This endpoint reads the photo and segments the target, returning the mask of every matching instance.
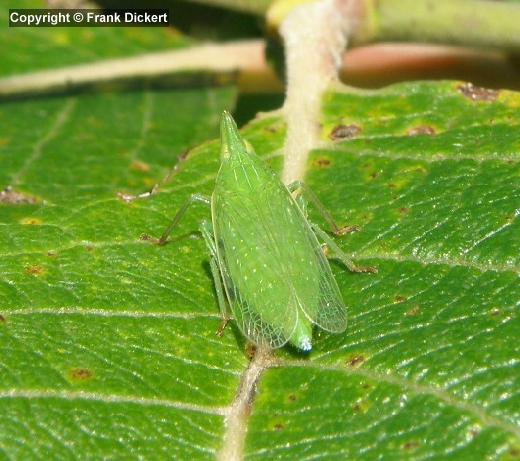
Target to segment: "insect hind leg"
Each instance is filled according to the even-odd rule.
[[[198,194],[193,194],[178,211],[174,217],[169,225],[163,233],[158,242],[159,245],[164,245],[166,242],[169,236],[174,229],[179,223],[188,209],[192,204],[198,202],[210,206],[210,199],[204,195]]]
[[[214,282],[214,284],[220,311],[222,318],[220,325],[216,332],[217,336],[222,336],[225,328],[230,319],[228,309],[226,303],[225,293],[223,287],[222,272],[219,267],[219,262],[215,240],[211,224],[207,221],[203,221],[200,226],[200,230],[210,253],[210,268]]]
[[[339,227],[330,213],[314,192],[309,188],[301,180],[297,180],[286,186],[291,193],[297,192],[295,199],[302,210],[305,216],[307,216],[307,204],[306,199],[313,204],[314,207],[328,224],[331,230],[334,234],[339,236],[358,231],[359,227],[354,225],[352,226]]]
[[[341,261],[350,272],[364,272],[375,273],[377,272],[377,268],[371,266],[367,267],[358,266],[353,262],[351,258],[346,255],[337,245],[331,237],[317,225],[313,223],[310,223],[311,227],[317,236],[329,247],[332,252],[334,257]]]

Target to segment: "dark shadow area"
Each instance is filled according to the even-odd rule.
[[[222,74],[216,74],[208,72],[196,71],[198,72],[188,72],[150,77],[144,77],[126,76],[103,82],[69,83],[53,87],[47,87],[44,91],[38,92],[32,89],[28,94],[22,93],[0,95],[0,102],[13,100],[43,98],[56,96],[60,97],[66,95],[66,96],[86,94],[90,93],[93,94],[107,92],[127,92],[148,90],[153,91],[166,91],[212,87],[221,87],[235,84],[234,73]]]
[[[265,112],[278,109],[282,106],[284,99],[284,94],[280,93],[274,93],[244,94],[240,93],[238,96],[235,109],[233,113],[234,118],[238,126],[240,127],[249,122],[255,117],[258,112]]]
[[[97,2],[104,9],[169,9],[170,24],[181,32],[197,40],[203,41],[247,39],[263,36],[262,18],[254,15],[208,5],[197,4],[193,2],[156,0],[152,0],[145,3],[139,0],[124,1],[120,0],[101,0]]]

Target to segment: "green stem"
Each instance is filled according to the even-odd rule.
[[[374,42],[390,41],[436,43],[477,47],[490,47],[520,51],[520,4],[487,0],[365,0],[365,17],[352,38],[356,45]]]

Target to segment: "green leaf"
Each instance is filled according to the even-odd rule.
[[[336,275],[349,310],[349,325],[344,336],[324,335],[309,358],[289,356],[263,374],[249,423],[246,452],[249,459],[514,459],[520,454],[520,409],[519,324],[520,176],[519,94],[487,91],[467,85],[448,82],[397,85],[374,93],[335,92],[327,95],[324,105],[323,140],[329,143],[310,158],[307,180],[342,224],[359,224],[362,231],[340,240],[345,251],[351,252],[357,261],[379,267],[378,275],[348,274],[339,266]]]
[[[191,190],[207,184],[214,171],[200,169],[198,179],[182,185],[173,196],[128,204],[117,197],[116,192],[144,192],[167,173],[177,157],[191,146],[217,134],[220,111],[231,108],[235,93],[231,88],[201,90],[91,95],[10,103],[0,106],[1,131],[0,184],[13,187],[0,195],[1,276],[0,281],[0,458],[35,459],[47,452],[52,459],[96,458],[100,459],[204,458],[219,448],[223,426],[222,409],[231,401],[245,361],[231,335],[221,341],[214,334],[219,322],[210,283],[203,269],[203,242],[187,238],[182,245],[160,248],[139,239],[142,233],[158,234]]]
[[[219,143],[213,140],[187,152],[170,182],[151,198],[124,203],[116,192],[142,192],[162,177],[178,155],[192,144],[215,136],[219,112],[231,103],[233,91],[224,89],[92,95],[8,103],[0,107],[0,184],[14,187],[1,195],[0,213],[0,368],[0,457],[31,460],[50,452],[53,459],[213,459],[224,443],[241,434],[229,434],[234,413],[226,420],[248,365],[242,338],[232,324],[221,339],[214,335],[219,319],[204,243],[196,231],[201,218],[209,219],[208,209],[193,207],[164,248],[139,238],[143,234],[158,236],[192,192],[210,194],[219,162]],[[276,352],[258,379],[249,417],[237,423],[248,431],[243,450],[244,459],[516,459],[520,450],[519,291],[519,94],[487,92],[455,82],[405,84],[370,93],[335,91],[326,96],[321,121],[324,146],[310,156],[307,181],[341,225],[358,224],[361,230],[336,241],[359,262],[378,266],[379,274],[351,274],[335,263],[333,269],[350,312],[345,335],[316,334],[315,348],[307,357],[287,348]],[[245,137],[276,168],[280,167],[285,124],[277,114],[257,119],[242,130]]]

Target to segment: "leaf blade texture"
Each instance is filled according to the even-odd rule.
[[[194,208],[170,243],[161,249],[140,238],[141,234],[159,236],[174,213],[191,193],[211,193],[219,163],[219,142],[207,142],[185,154],[180,170],[158,196],[128,204],[116,197],[119,191],[141,193],[166,173],[176,154],[216,134],[216,114],[233,103],[233,89],[204,90],[91,95],[12,102],[1,106],[0,178],[2,187],[12,184],[15,195],[3,194],[0,209],[0,300],[0,445],[3,456],[36,460],[43,451],[65,459],[146,458],[214,459],[224,439],[225,419],[247,365],[240,336],[230,328],[221,339],[213,335],[220,320],[203,242],[195,231],[206,210]],[[336,90],[325,97],[321,122],[324,147],[311,154],[306,180],[341,225],[359,224],[361,230],[336,241],[358,263],[378,266],[378,275],[357,276],[332,263],[332,269],[349,310],[349,325],[344,335],[317,334],[313,354],[306,360],[284,348],[260,376],[247,425],[244,459],[354,459],[363,452],[363,459],[468,459],[514,459],[519,447],[518,303],[519,177],[518,93],[499,91],[493,100],[474,100],[459,82],[401,84],[363,95]],[[280,169],[284,124],[277,114],[257,119],[243,129],[243,135],[275,169]],[[151,118],[148,133],[141,135],[146,106]],[[356,128],[343,129],[347,137],[330,136],[339,125]],[[172,115],[171,105],[184,108]]]

